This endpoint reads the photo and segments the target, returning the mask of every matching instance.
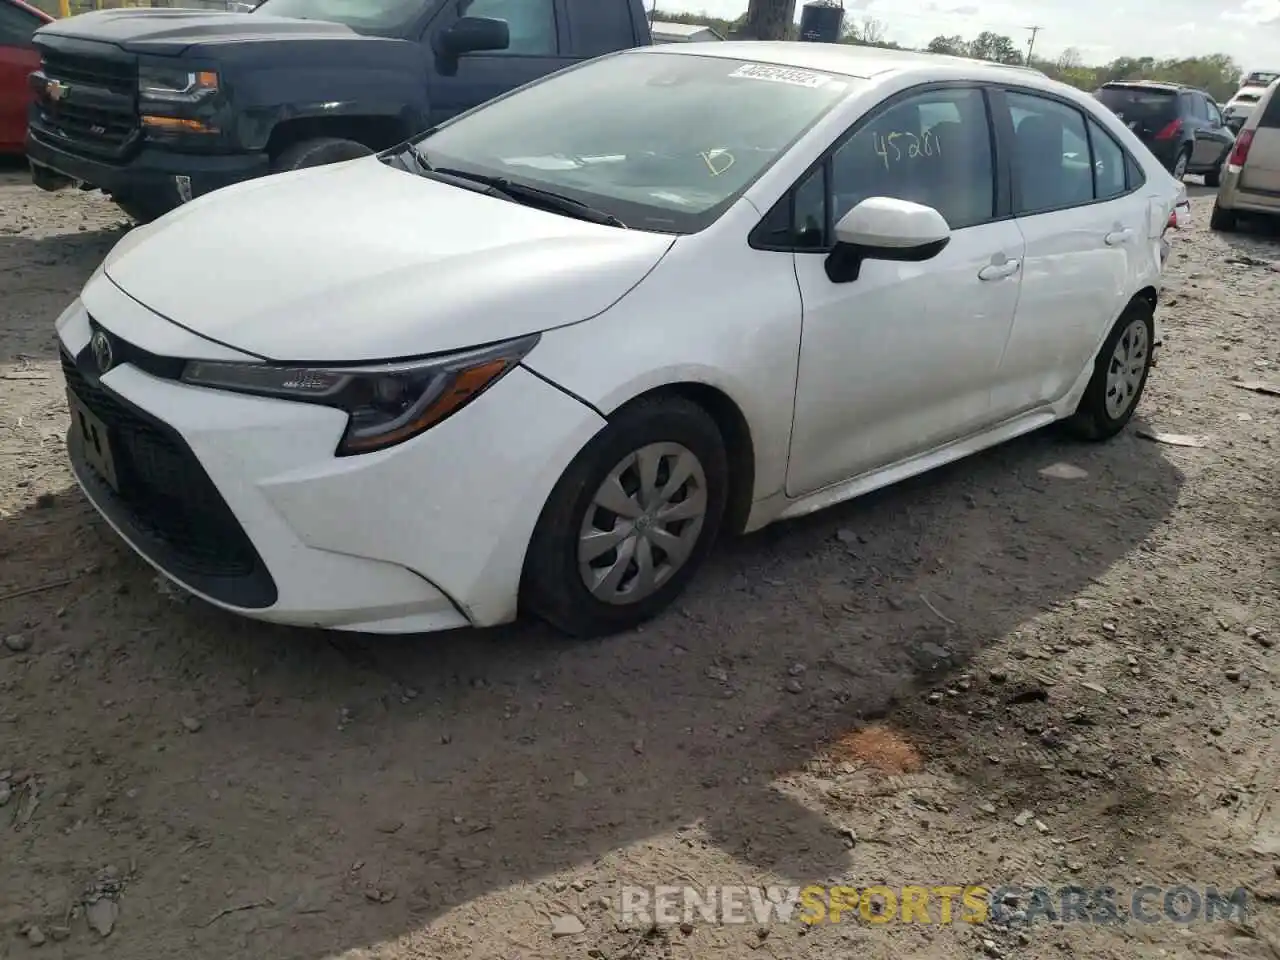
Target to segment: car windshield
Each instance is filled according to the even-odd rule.
[[[391,29],[413,21],[433,0],[266,0],[253,11],[255,15],[263,15],[335,22],[347,25],[356,30],[374,31]]]
[[[455,119],[417,142],[417,148],[431,166],[509,180],[561,194],[614,216],[632,228],[679,234],[700,231],[722,214],[749,186],[860,81],[806,70],[711,56],[646,52],[611,55],[560,73]]]

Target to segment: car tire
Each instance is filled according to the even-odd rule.
[[[1191,152],[1189,148],[1184,148],[1179,153],[1175,160],[1170,172],[1176,179],[1180,180],[1186,176],[1190,164]]]
[[[1154,309],[1144,299],[1132,301],[1119,318],[1103,343],[1095,361],[1093,374],[1074,414],[1065,421],[1067,430],[1081,440],[1104,441],[1118,434],[1129,422],[1142,396],[1154,356]]]
[[[113,196],[112,200],[122,211],[139,225],[148,224],[168,212],[169,210],[158,205],[141,201],[135,198]]]
[[[1206,187],[1213,188],[1218,188],[1221,183],[1221,166],[1219,165],[1204,173],[1204,182]]]
[[[719,533],[727,502],[728,462],[724,440],[714,420],[702,407],[680,396],[659,396],[634,402],[611,417],[609,424],[588,443],[562,475],[543,508],[526,556],[520,594],[521,607],[572,637],[593,638],[632,629],[658,614],[679,595],[704,561]],[[653,471],[646,485],[640,475],[641,459]],[[626,509],[631,518],[600,505],[601,500]],[[660,495],[677,471],[686,478]],[[664,511],[684,519],[662,520]],[[584,546],[590,537],[597,540],[596,546]],[[642,579],[642,565],[650,574]]]
[[[273,173],[290,171],[319,166],[370,156],[375,152],[363,144],[351,140],[336,138],[316,138],[295,143],[281,151],[272,161],[271,168]]]
[[[1238,219],[1235,212],[1223,208],[1215,201],[1210,220],[1210,229],[1219,232],[1234,232],[1238,226]]]

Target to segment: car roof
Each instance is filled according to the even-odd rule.
[[[744,60],[785,67],[814,70],[864,79],[891,73],[947,67],[989,71],[1009,71],[1043,80],[1049,79],[1040,71],[1030,68],[938,54],[852,45],[789,41],[723,41],[642,47],[626,52],[637,54],[672,54]]]
[[[1182,84],[1163,81],[1112,81],[1102,84],[1102,89],[1132,89],[1171,92],[1177,92],[1182,91],[1203,93],[1204,91]]]

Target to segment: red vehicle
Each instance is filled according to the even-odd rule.
[[[0,0],[0,153],[23,153],[28,110],[33,94],[28,79],[30,74],[39,68],[41,58],[30,41],[35,30],[52,20],[49,15],[21,0]]]

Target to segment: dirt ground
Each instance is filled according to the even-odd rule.
[[[0,188],[0,957],[225,958],[731,958],[1280,957],[1280,826],[1277,724],[1280,623],[1280,397],[1239,388],[1236,377],[1280,380],[1280,246],[1273,237],[1210,235],[1206,190],[1194,199],[1194,227],[1177,237],[1165,299],[1166,346],[1135,425],[1107,446],[1084,446],[1042,433],[874,496],[722,546],[678,609],[641,631],[600,643],[570,645],[536,624],[480,633],[389,640],[276,628],[245,622],[161,588],[149,568],[118,544],[75,488],[64,462],[65,406],[51,324],[125,228],[122,216],[95,194],[41,195],[12,167]],[[619,916],[618,884],[1038,885],[1247,887],[1248,915],[1212,922],[1096,925],[1083,923],[873,924],[855,915],[838,924],[646,924]],[[1175,446],[1139,437],[1144,426],[1200,439],[1203,447]],[[1088,472],[1068,478],[1039,472],[1061,462]]]

